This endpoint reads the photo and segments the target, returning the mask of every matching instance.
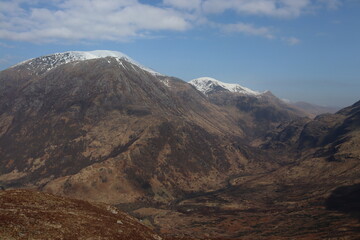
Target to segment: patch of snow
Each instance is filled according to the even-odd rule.
[[[170,87],[170,84],[168,79],[163,79],[165,80],[160,80],[166,87]]]
[[[235,84],[225,83],[213,78],[207,77],[202,77],[190,81],[189,83],[195,87],[198,90],[206,95],[217,88],[218,87],[220,87],[231,92],[244,94],[247,95],[259,96],[263,94],[263,93],[249,89],[238,84]]]
[[[21,62],[11,67],[16,67],[27,63],[31,67],[36,68],[36,66],[40,66],[40,69],[47,71],[52,69],[60,65],[66,64],[72,62],[95,59],[101,58],[112,57],[116,58],[119,64],[120,64],[124,67],[121,60],[127,61],[137,66],[143,70],[153,75],[163,75],[155,71],[140,64],[125,54],[116,51],[101,50],[97,50],[93,51],[72,51],[60,53],[57,53],[49,55],[31,59]],[[107,63],[110,63],[109,59]]]
[[[116,58],[116,59],[119,64],[120,67],[121,65],[124,69],[128,69],[126,67],[120,59]]]
[[[291,102],[291,100],[283,98],[281,100],[285,103],[290,104]]]

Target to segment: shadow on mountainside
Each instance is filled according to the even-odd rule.
[[[328,210],[333,210],[343,212],[349,214],[353,217],[356,217],[360,222],[360,184],[354,184],[356,185],[344,186],[340,187],[334,190],[325,203]]]

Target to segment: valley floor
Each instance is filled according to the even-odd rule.
[[[281,169],[271,174],[253,177],[254,181],[250,180],[245,182],[240,179],[234,179],[229,187],[213,192],[201,194],[177,201],[170,206],[162,206],[146,205],[134,207],[131,213],[145,223],[154,228],[161,234],[170,237],[183,236],[187,239],[194,237],[201,239],[287,239],[360,239],[360,184],[347,185],[345,176],[337,176],[337,179],[326,183],[327,178],[315,180],[314,179],[293,184],[289,183],[289,179],[283,179],[283,183],[274,181],[271,179],[279,176]],[[355,160],[354,165],[346,164],[353,170],[358,168]],[[129,206],[121,205],[120,208],[126,208],[129,212]]]

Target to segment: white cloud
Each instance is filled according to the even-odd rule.
[[[156,5],[153,1],[125,0],[0,0],[0,39],[37,42],[56,41],[108,40],[117,41],[124,41],[134,38],[155,36],[159,31],[183,31],[200,26],[217,26],[224,31],[235,32],[268,38],[288,39],[285,41],[292,45],[299,43],[296,38],[286,38],[276,35],[271,27],[257,26],[247,23],[231,23],[226,25],[211,21],[213,14],[221,14],[227,11],[233,11],[239,16],[245,15],[262,16],[281,18],[295,18],[315,9],[324,8],[330,8],[334,9],[340,6],[341,0],[164,0]]]
[[[40,7],[36,7],[36,1],[34,4],[28,3],[30,8],[25,9],[20,7],[20,3],[11,3],[7,1],[0,7],[0,18],[7,20],[0,23],[0,38],[13,40],[32,41],[45,41],[62,39],[71,40],[78,40],[89,39],[96,40],[100,39],[115,40],[121,41],[133,37],[144,36],[146,31],[159,31],[163,30],[178,31],[184,31],[191,27],[190,22],[186,19],[186,15],[173,9],[165,8],[142,4],[135,0],[104,0],[100,1],[90,0],[68,0],[55,2],[53,6],[48,8]]]
[[[226,32],[237,32],[246,34],[251,35],[259,36],[264,37],[270,39],[274,39],[275,37],[273,34],[271,29],[267,27],[257,27],[251,24],[243,23],[237,23],[235,24],[231,24],[221,25],[222,30]]]
[[[332,9],[338,9],[342,4],[343,3],[339,0],[317,0],[320,2],[318,3],[324,4],[327,8]]]
[[[262,15],[276,17],[296,17],[303,13],[308,6],[310,6],[311,2],[310,0],[227,0],[223,1],[217,0],[204,0],[203,4],[203,8],[205,12],[210,13],[221,13],[227,10],[233,10],[241,14],[258,15]]]

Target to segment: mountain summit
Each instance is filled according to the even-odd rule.
[[[308,115],[304,112],[295,108],[278,98],[269,91],[261,92],[255,91],[237,84],[225,83],[213,78],[207,77],[201,77],[188,82],[205,95],[210,102],[220,107],[230,115],[235,118],[239,128],[241,128],[248,138],[256,138],[265,134],[266,132],[275,127],[282,122],[290,121]]]
[[[161,74],[149,68],[145,67],[122,52],[105,50],[95,50],[93,51],[71,51],[60,53],[56,53],[27,60],[13,66],[13,67],[26,66],[29,70],[31,69],[36,70],[34,69],[42,70],[43,73],[61,65],[73,62],[77,62],[87,60],[97,59],[110,57],[115,58],[123,68],[122,59],[135,65],[141,69],[146,71],[154,75],[161,75]]]
[[[192,85],[198,90],[206,95],[213,92],[218,91],[227,91],[236,93],[240,93],[245,95],[249,95],[256,96],[263,94],[261,93],[242,86],[238,84],[233,84],[225,83],[213,78],[209,77],[202,77],[200,78],[194,79],[189,82]]]

